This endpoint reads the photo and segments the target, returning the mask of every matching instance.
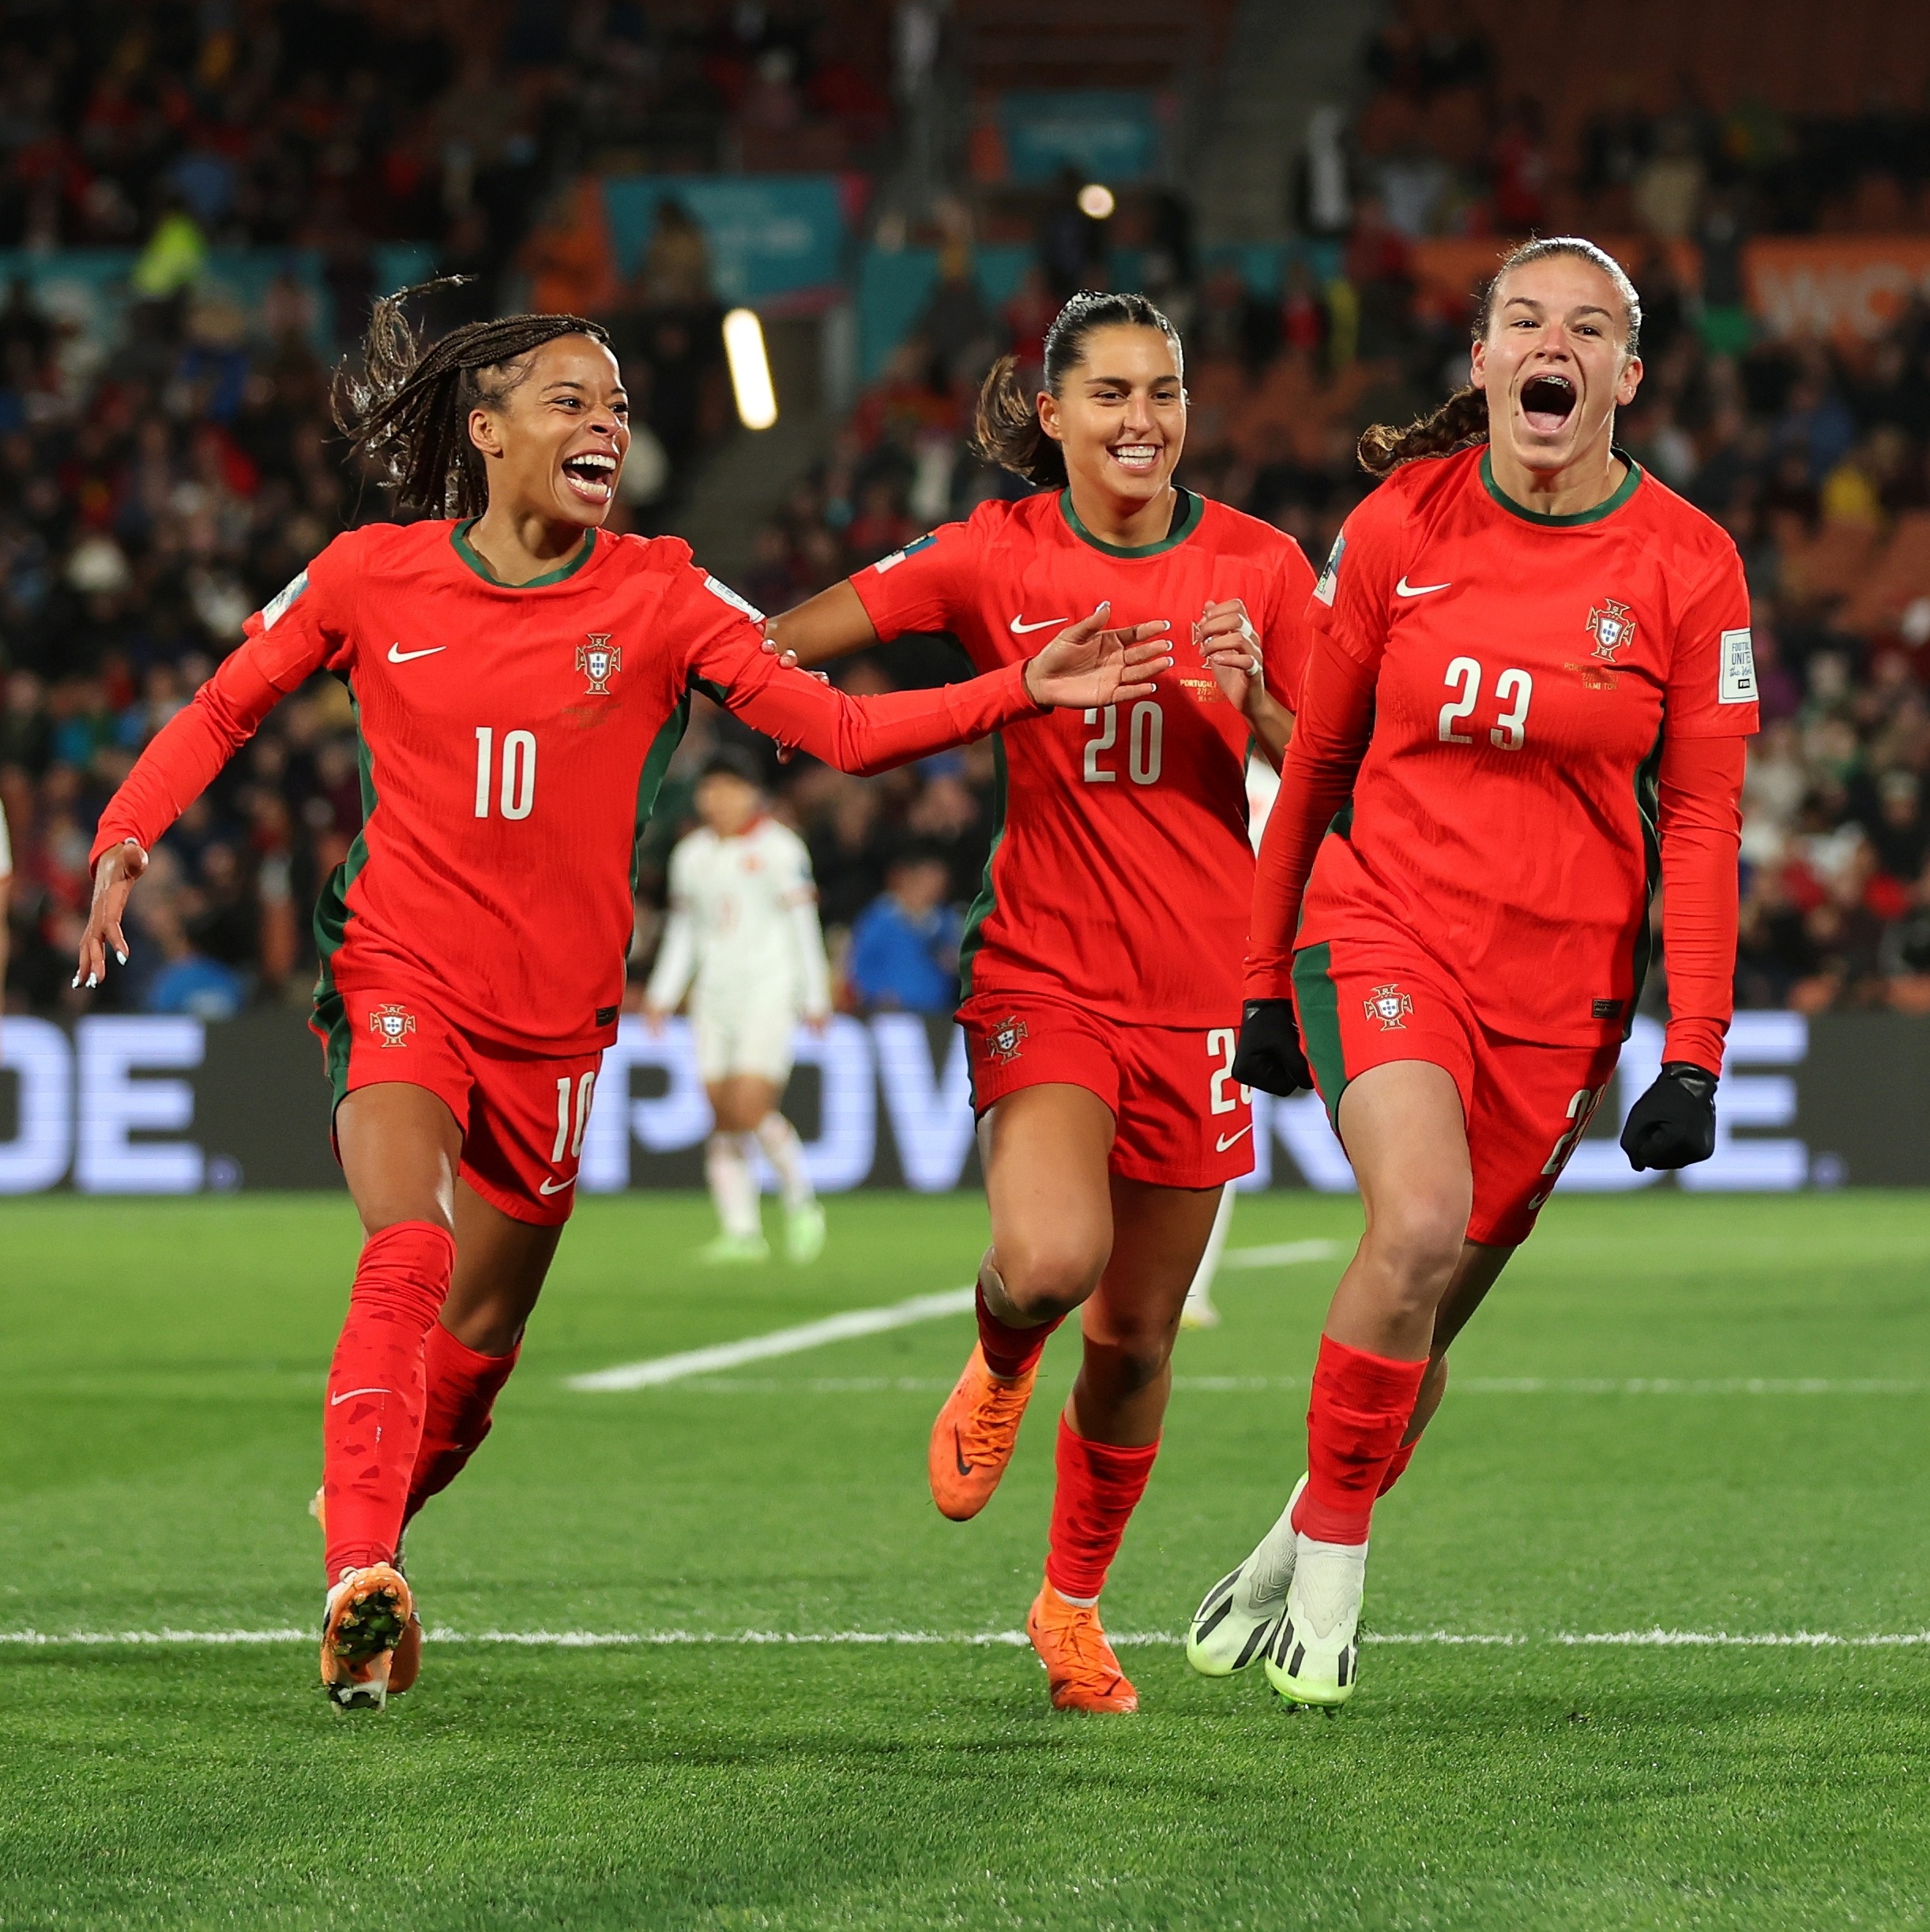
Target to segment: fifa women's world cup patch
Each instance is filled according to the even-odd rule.
[[[1383,1032],[1405,1029],[1405,1022],[1413,1011],[1412,998],[1395,983],[1374,988],[1363,1004],[1366,1017],[1380,1021]]]
[[[386,1048],[406,1045],[407,1036],[416,1030],[416,1019],[401,1004],[390,1004],[371,1009],[368,1018],[371,1030],[379,1036],[381,1046]]]
[[[1342,533],[1336,537],[1325,565],[1318,578],[1313,594],[1317,600],[1330,607],[1334,606],[1337,586],[1337,579],[1346,544],[1345,535]]]
[[[904,563],[910,557],[933,545],[938,540],[935,532],[921,537],[879,560],[872,567],[876,574],[882,574]]]
[[[1012,1015],[991,1029],[987,1036],[987,1049],[991,1056],[1002,1064],[1010,1064],[1019,1056],[1029,1030],[1026,1022],[1015,1015]]]
[[[589,680],[584,695],[610,695],[609,679],[621,669],[623,660],[622,648],[611,646],[609,634],[586,634],[588,642],[576,647],[575,668]]]

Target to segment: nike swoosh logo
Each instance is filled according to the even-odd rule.
[[[1058,618],[1029,623],[1016,616],[1010,620],[1010,629],[1014,635],[1021,635],[1056,626],[1063,627],[1070,622],[1070,619]]]
[[[1411,597],[1427,595],[1451,587],[1451,582],[1431,586],[1410,586],[1404,574],[1396,585],[1396,594],[1404,597]]]
[[[371,1394],[386,1394],[392,1392],[386,1388],[370,1387],[356,1388],[330,1395],[329,1406],[333,1407],[356,1396]]]
[[[449,647],[439,646],[404,652],[398,642],[392,643],[387,655],[389,661],[398,665],[434,654],[437,654]]]
[[[569,1179],[559,1181],[546,1181],[540,1186],[540,1192],[546,1196],[559,1193],[575,1184],[576,1177],[572,1177]]]
[[[1251,1123],[1230,1136],[1222,1135],[1216,1142],[1216,1151],[1222,1152],[1228,1151],[1247,1134],[1251,1132]]]
[[[961,1437],[959,1432],[954,1429],[954,1456],[957,1472],[961,1476],[968,1477],[973,1473],[973,1466],[963,1456]]]

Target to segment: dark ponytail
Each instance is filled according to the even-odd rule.
[[[462,325],[427,346],[407,318],[404,303],[463,278],[444,278],[399,291],[376,302],[364,341],[359,374],[344,363],[337,374],[332,399],[334,420],[355,453],[369,458],[396,495],[397,507],[461,518],[480,514],[487,506],[483,459],[468,435],[468,416],[475,407],[499,408],[528,374],[522,360],[543,344],[566,335],[583,334],[608,347],[606,330],[593,322],[569,314],[525,314]]]
[[[978,455],[1040,487],[1063,487],[1068,480],[1062,447],[1040,426],[1035,397],[1028,395],[1019,378],[1018,358],[1009,354],[995,363],[981,387],[976,413],[973,445]],[[1067,301],[1046,335],[1044,353],[1045,389],[1059,397],[1067,375],[1084,360],[1085,339],[1097,330],[1117,326],[1155,329],[1167,338],[1183,374],[1183,352],[1176,329],[1161,310],[1142,294],[1082,291]]]
[[[1383,424],[1372,425],[1360,437],[1356,454],[1362,468],[1377,478],[1384,477],[1404,463],[1484,443],[1488,439],[1488,399],[1485,393],[1468,386],[1455,391],[1435,411],[1401,427]],[[1473,341],[1485,340],[1499,286],[1511,269],[1552,257],[1570,256],[1583,259],[1602,271],[1615,285],[1623,308],[1624,357],[1638,354],[1642,317],[1640,299],[1625,270],[1605,250],[1582,237],[1562,236],[1529,241],[1511,251],[1484,288],[1471,331]]]

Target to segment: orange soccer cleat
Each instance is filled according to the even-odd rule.
[[[337,1711],[382,1710],[386,1705],[398,1650],[408,1635],[414,1607],[408,1582],[392,1565],[384,1563],[345,1571],[327,1595],[321,1648],[321,1678],[324,1692]]]
[[[1028,1613],[1027,1634],[1047,1670],[1052,1702],[1056,1709],[1131,1714],[1138,1709],[1137,1692],[1123,1673],[1102,1628],[1097,1606],[1075,1605],[1061,1596],[1048,1581]]]
[[[401,1696],[412,1689],[419,1678],[424,1631],[418,1612],[412,1604],[412,1595],[406,1625],[392,1655],[386,1689],[388,1696]],[[325,1489],[317,1488],[309,1505],[309,1512],[322,1528],[325,1537]],[[401,1550],[398,1547],[394,1568],[404,1576]]]
[[[966,1521],[978,1514],[994,1493],[1010,1459],[1020,1425],[1036,1381],[1036,1368],[1013,1380],[996,1377],[989,1371],[980,1346],[976,1344],[963,1373],[939,1414],[930,1438],[928,1457],[929,1486],[940,1513],[955,1521]]]

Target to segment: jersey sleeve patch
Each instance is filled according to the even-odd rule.
[[[1746,627],[1721,631],[1718,703],[1724,705],[1755,702],[1759,695],[1753,661],[1751,631]]]
[[[901,564],[913,555],[934,544],[937,540],[936,533],[927,533],[897,551],[878,560],[873,567],[877,573],[882,574]]]
[[[261,614],[263,632],[269,631],[298,598],[306,592],[309,585],[309,573],[304,569],[263,608]]]
[[[765,620],[765,614],[713,575],[706,574],[704,579],[705,587],[717,597],[743,614],[752,622],[762,624]]]
[[[1313,594],[1315,598],[1330,608],[1334,604],[1339,571],[1346,544],[1346,536],[1343,533],[1337,536],[1325,564],[1315,586]]]

